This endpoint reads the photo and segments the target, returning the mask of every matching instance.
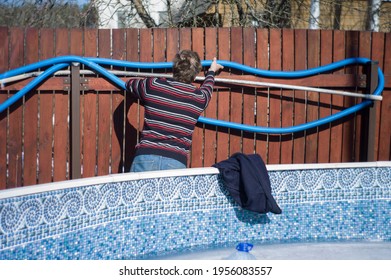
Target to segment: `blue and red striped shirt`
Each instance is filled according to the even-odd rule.
[[[140,141],[136,147],[136,155],[148,154],[159,155],[175,159],[187,165],[187,159],[189,155],[192,141],[193,132],[198,118],[207,106],[211,98],[214,84],[214,71],[209,71],[206,75],[205,80],[199,88],[191,84],[182,83],[170,78],[169,79],[159,78],[131,78],[126,83],[127,91],[140,100],[145,109],[144,122],[144,127],[142,132]]]

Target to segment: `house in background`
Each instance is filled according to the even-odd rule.
[[[100,18],[100,28],[122,28],[131,27],[135,28],[156,27],[228,27],[235,26],[269,28],[289,28],[304,29],[308,28],[354,30],[368,30],[386,32],[391,32],[391,0],[354,0],[350,1],[338,0],[325,1],[315,0],[297,0],[293,1],[277,0],[244,0],[240,1],[232,0],[168,0],[164,1],[158,0],[96,0]]]
[[[325,1],[315,0],[306,0],[304,1],[292,1],[292,28],[308,28],[308,20],[310,17],[311,5],[314,1],[319,3],[319,16],[317,20],[317,24],[320,29],[360,30],[365,30],[385,32],[391,32],[391,0],[353,0],[349,1],[341,0]],[[370,4],[374,5],[372,10],[372,8]]]
[[[100,28],[125,28],[129,27],[136,28],[143,28],[147,27],[135,6],[134,2],[140,2],[144,11],[153,21],[156,27],[165,27],[166,18],[168,17],[167,1],[156,0],[138,1],[116,0],[97,0],[95,3],[99,12],[100,17],[99,20],[99,24]],[[172,13],[177,14],[185,0],[172,0],[170,5]],[[145,5],[146,2],[149,5]]]

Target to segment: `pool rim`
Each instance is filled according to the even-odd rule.
[[[17,187],[10,189],[0,190],[0,199],[3,199],[28,195],[71,188],[112,183],[118,183],[122,182],[146,179],[151,179],[171,177],[176,177],[202,175],[215,175],[219,174],[218,169],[213,167],[201,167],[197,168],[192,168],[169,170],[132,173],[122,173],[99,176],[84,178],[61,181],[34,185]],[[375,161],[373,162],[360,162],[338,163],[327,163],[305,164],[274,164],[266,165],[268,171],[286,171],[321,169],[333,169],[356,168],[370,168],[391,167],[391,161]]]

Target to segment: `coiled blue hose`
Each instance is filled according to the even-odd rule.
[[[24,66],[6,72],[0,75],[0,80],[40,69],[49,68],[18,92],[0,105],[0,113],[4,111],[22,97],[56,72],[68,66],[73,63],[79,63],[83,64],[90,69],[106,78],[114,85],[120,89],[125,90],[125,82],[105,69],[100,65],[141,69],[163,69],[172,68],[172,62],[160,62],[156,63],[140,62],[130,62],[119,60],[100,58],[90,58],[75,56],[60,56]],[[372,105],[373,101],[369,100],[364,101],[337,113],[311,122],[288,127],[268,127],[254,126],[213,119],[200,116],[198,120],[201,123],[256,133],[275,134],[285,134],[299,132],[323,125],[337,120],[354,113],[368,106]],[[292,79],[302,78],[312,76],[320,73],[333,71],[349,65],[356,64],[364,65],[372,61],[366,58],[349,58],[343,60],[322,66],[306,70],[292,71],[275,71],[258,69],[230,61],[221,60],[217,61],[222,65],[229,68],[238,70],[262,77]],[[373,94],[374,95],[381,95],[384,88],[384,76],[380,68],[378,68],[378,85]],[[202,61],[202,66],[207,67],[211,65],[211,60]]]

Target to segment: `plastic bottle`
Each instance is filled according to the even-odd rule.
[[[256,260],[255,256],[249,252],[252,250],[253,246],[251,243],[239,243],[236,247],[236,251],[230,255],[225,259],[230,260]]]

